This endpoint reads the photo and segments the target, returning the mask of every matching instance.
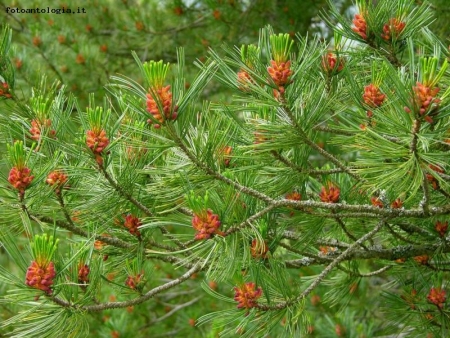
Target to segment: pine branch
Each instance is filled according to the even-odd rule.
[[[146,328],[164,320],[168,318],[177,312],[191,305],[196,303],[197,301],[201,299],[201,297],[196,297],[191,300],[185,303],[176,305],[168,312],[164,315],[156,319],[151,321],[145,325],[139,328],[138,331],[142,330]]]
[[[418,226],[408,223],[401,222],[395,224],[400,227],[403,231],[410,233],[416,233],[428,238],[433,235],[432,233]]]
[[[429,212],[430,205],[429,207],[430,199],[430,190],[428,180],[426,176],[426,173],[422,171],[423,178],[422,181],[423,198],[421,202],[420,201],[420,205],[426,215],[428,215],[430,211]]]
[[[388,270],[392,268],[394,266],[389,265],[372,272],[365,274],[361,274],[361,273],[349,270],[338,265],[337,268],[344,272],[353,277],[366,278],[372,277],[383,273]]]
[[[339,168],[324,170],[305,169],[298,166],[290,161],[280,153],[274,150],[270,152],[275,158],[287,166],[293,169],[301,174],[306,174],[314,176],[325,175],[329,175],[337,173],[341,173],[345,172],[343,169]],[[349,169],[353,169],[353,167],[349,167]]]
[[[355,242],[357,241],[357,239],[354,235],[349,232],[344,222],[337,216],[336,215],[335,219],[338,224],[344,232],[349,238]],[[368,250],[366,246],[363,244],[359,245],[366,250]],[[332,211],[333,215],[334,214],[336,213]]]
[[[333,258],[321,257],[317,255],[311,254],[310,253],[298,250],[289,245],[285,243],[280,241],[279,243],[278,241],[278,246],[285,248],[287,250],[292,252],[306,257],[311,258],[318,262],[320,261],[324,264],[333,260],[331,259]]]
[[[283,110],[288,117],[295,128],[298,132],[300,136],[306,144],[315,150],[324,157],[326,158],[352,177],[359,181],[366,181],[358,175],[354,173],[344,164],[336,158],[331,154],[326,151],[318,145],[309,139],[307,135],[304,131],[302,127],[298,124],[293,114],[288,107],[284,106]]]
[[[450,253],[450,246],[439,243],[433,243],[435,244],[413,245],[395,246],[395,247],[384,249],[377,247],[369,247],[369,251],[361,250],[357,250],[353,252],[344,259],[345,261],[362,260],[382,259],[392,261],[399,259],[410,258],[425,255],[433,255],[438,249],[442,253]],[[287,267],[292,268],[301,268],[299,267],[318,264],[322,264],[321,262],[317,262],[312,259],[309,260],[307,265],[301,258],[297,260],[285,261]]]
[[[76,226],[73,222],[69,223],[64,222],[60,220],[56,220],[46,216],[37,215],[29,214],[30,218],[35,220],[50,224],[55,224],[59,227],[67,230],[73,233],[86,238],[93,238],[95,239],[116,247],[127,249],[134,247],[134,244],[127,243],[118,238],[114,237],[109,237],[98,235],[91,236],[89,233],[83,230]]]
[[[118,193],[129,201],[143,212],[147,216],[153,216],[153,213],[146,207],[140,202],[134,198],[131,194],[125,191],[109,174],[106,170],[102,164],[97,167],[101,170],[100,171],[104,176],[110,184]]]
[[[140,202],[134,198],[131,194],[127,192],[112,178],[106,170],[103,165],[98,165],[99,169],[107,180],[119,194],[128,200],[142,211],[148,216],[153,216],[152,212]],[[177,245],[181,248],[186,249],[187,247],[180,241],[170,234],[170,232],[163,226],[158,226],[158,229],[171,240]]]
[[[170,289],[182,283],[187,280],[195,273],[201,270],[201,264],[195,264],[194,266],[181,276],[176,279],[169,282],[161,285],[152,289],[141,296],[131,300],[119,302],[109,302],[101,304],[83,306],[79,307],[75,306],[77,309],[85,311],[90,312],[102,311],[108,309],[125,308],[131,306],[137,305],[146,301],[150,299],[156,295],[160,293]],[[71,303],[63,302],[68,306],[75,307]]]
[[[429,217],[429,215],[445,215],[450,213],[450,204],[438,207],[430,207],[429,214],[425,213],[424,210],[418,209],[404,210],[406,209],[394,209],[380,208],[369,205],[353,205],[342,203],[330,203],[318,202],[309,200],[305,201],[297,201],[284,199],[275,201],[274,204],[277,207],[312,208],[324,209],[338,211],[344,210],[354,212],[368,212],[367,217],[378,217],[382,216],[392,218],[400,217],[417,218],[424,218]],[[347,214],[339,214],[339,217],[343,218]]]
[[[386,223],[387,228],[389,232],[393,235],[394,238],[397,238],[406,243],[413,244],[419,244],[419,243],[412,241],[406,238],[393,230],[389,223]]]
[[[342,249],[346,249],[351,245],[341,241],[335,240],[329,240],[319,239],[316,241],[316,245],[322,246],[326,246],[337,247]],[[284,231],[281,237],[285,239],[287,239],[296,241],[300,240],[300,236],[296,233],[291,231]]]
[[[207,165],[198,160],[195,156],[185,145],[181,139],[176,133],[175,131],[172,131],[173,138],[178,147],[182,150],[191,161],[194,164],[200,169],[210,176],[227,184],[234,187],[239,191],[259,199],[268,203],[272,203],[274,200],[268,196],[256,190],[249,187],[244,186],[218,173],[211,168]]]
[[[280,310],[293,305],[303,299],[312,292],[335,267],[343,261],[347,259],[352,252],[361,244],[365,241],[373,237],[376,233],[380,231],[385,223],[385,221],[381,220],[374,229],[359,239],[349,247],[341,254],[332,261],[317,277],[311,285],[307,288],[298,296],[294,299],[274,305],[259,305],[255,306],[260,310],[264,311],[275,310]],[[365,252],[370,252],[368,251],[362,251]]]

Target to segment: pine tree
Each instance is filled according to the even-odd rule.
[[[18,97],[11,57],[11,28],[5,27],[0,40],[1,100],[7,114],[0,117],[2,141],[8,148],[2,164],[0,218],[2,247],[9,260],[0,266],[3,314],[2,334],[18,337],[146,336],[163,332],[167,335],[275,337],[373,337],[402,333],[419,337],[448,337],[449,313],[447,309],[450,195],[449,156],[450,135],[448,49],[428,27],[434,19],[427,3],[416,6],[412,0],[358,0],[357,13],[351,18],[343,17],[332,2],[322,17],[335,30],[332,44],[315,38],[276,32],[270,25],[262,28],[255,43],[209,51],[208,57],[195,63],[198,74],[187,87],[184,50],[178,48],[176,65],[162,60],[141,61],[137,53],[132,54],[143,81],[121,75],[112,76],[107,85],[108,96],[102,101],[91,95],[85,109],[61,83],[37,82],[29,97]],[[215,80],[234,94],[222,100],[201,100]]]

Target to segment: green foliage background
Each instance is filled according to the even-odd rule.
[[[253,1],[226,0],[185,2],[176,1],[73,1],[65,3],[16,1],[0,5],[0,22],[8,24],[13,28],[12,52],[18,100],[26,100],[35,89],[57,93],[57,88],[63,83],[71,94],[68,100],[61,98],[59,109],[60,121],[66,116],[74,116],[77,111],[85,111],[94,92],[97,105],[113,96],[121,96],[119,87],[104,87],[114,76],[121,75],[143,86],[145,81],[131,52],[135,51],[140,61],[155,60],[177,63],[177,47],[184,47],[186,70],[186,90],[191,86],[198,69],[194,61],[206,62],[209,47],[219,52],[215,57],[219,63],[227,52],[220,48],[223,43],[233,46],[258,42],[259,29],[270,24],[275,32],[287,32],[292,36],[301,35],[319,36],[319,40],[331,40],[331,35],[318,15],[320,11],[327,11],[326,1],[267,0]],[[233,285],[204,279],[205,274],[201,272],[195,275],[179,288],[156,297],[149,302],[124,310],[107,310],[91,314],[88,319],[66,320],[80,326],[89,325],[91,337],[161,337],[166,336],[215,337],[216,333],[210,324],[194,327],[192,323],[206,313],[236,307],[228,300],[233,297]],[[316,289],[304,304],[313,319],[317,337],[335,337],[337,325],[347,328],[346,337],[371,337],[385,318],[379,309],[387,306],[372,295],[384,292],[378,279],[359,278],[356,271],[373,271],[377,265],[365,261],[356,267],[350,263],[345,268],[355,270],[355,275],[337,275]],[[141,268],[152,277],[147,286],[152,287],[169,280],[179,273],[170,262],[144,263],[133,266],[131,254],[121,258],[126,270],[119,264],[106,277],[114,282],[104,281],[107,285],[102,301],[125,300],[131,296],[123,285],[128,272],[139,273]],[[84,194],[74,195],[72,203],[83,211],[81,218],[86,222],[93,222],[95,217],[113,209],[118,216],[122,211],[120,207],[102,202],[105,196],[113,196],[113,190],[101,186],[97,189],[91,189],[97,181],[83,182]],[[5,238],[25,261],[10,263],[5,251],[0,254],[2,269],[11,274],[11,281],[23,283],[17,264],[27,266],[31,257],[27,246],[27,238]],[[223,84],[227,82],[225,65],[224,75],[210,82],[195,102],[200,110],[203,100],[226,102],[230,100],[231,89]],[[7,15],[6,7],[32,8],[33,7],[58,6],[85,7],[87,14]],[[126,177],[126,166],[114,173],[124,182],[137,182],[158,187],[157,182],[150,182],[150,176],[155,174],[155,168],[145,166],[145,159],[135,164],[141,170],[136,177]],[[433,5],[438,15],[433,27],[443,40],[448,36],[446,0],[434,0]],[[322,267],[306,267],[288,270],[285,282],[294,287],[301,280],[305,281],[321,272]],[[160,202],[167,196],[167,205],[173,204],[175,197],[187,193],[178,185],[182,181],[177,177],[168,176],[173,182],[169,190],[153,193]],[[199,134],[187,131],[195,147],[202,131],[220,130],[224,122],[220,116],[204,125],[198,122]],[[7,321],[13,314],[27,309],[0,303],[2,320]],[[178,170],[179,153],[157,159],[153,162],[155,166],[166,161],[173,164],[173,171]],[[335,2],[341,14],[350,18],[353,12],[350,1]],[[145,137],[133,141],[137,148],[155,135],[134,125],[136,132]],[[215,134],[208,134],[210,146],[224,143],[227,138],[226,131]],[[63,261],[68,264],[74,255],[90,254],[81,250],[72,252],[61,247],[60,252]],[[242,168],[262,169],[242,154],[236,156]],[[332,154],[337,147],[348,144],[348,137],[338,137],[327,148]],[[219,210],[231,199],[232,190],[227,196],[213,196]],[[266,187],[269,194],[277,192],[280,186],[291,187],[291,182],[287,180]],[[94,173],[90,166],[85,172],[72,170],[76,181]],[[0,106],[5,115],[17,113],[7,101],[1,101]],[[6,149],[2,150],[2,181],[7,179]],[[104,256],[98,255],[92,261],[92,270],[100,269]],[[36,203],[47,198],[51,192],[43,191],[34,196]],[[15,223],[8,215],[0,215],[0,225]],[[308,228],[312,235],[325,225],[320,221]],[[71,131],[88,122],[78,119],[74,125],[64,126]],[[309,53],[318,55],[324,48],[318,42]],[[230,298],[221,300],[211,296],[212,289]],[[176,216],[167,221],[172,223],[167,229],[186,219]],[[161,143],[153,145],[154,149],[171,146],[161,137]],[[122,101],[112,101],[113,107],[120,113]],[[275,128],[267,131],[276,139],[281,130]],[[280,168],[267,166],[271,169],[263,174],[269,177]],[[302,222],[302,216],[295,216],[286,223]],[[1,283],[0,290],[3,295],[9,292],[5,283]],[[104,254],[114,256],[116,250],[109,247]],[[270,144],[259,147],[264,152],[271,152]],[[47,305],[44,311],[57,310],[57,305]],[[212,109],[216,115],[223,107],[219,104]],[[193,185],[200,186],[203,178],[199,176]],[[29,292],[21,297],[33,299],[34,293]],[[109,127],[111,132],[121,128],[117,124]],[[304,148],[292,157],[303,157]],[[252,200],[238,201],[252,207]],[[42,205],[43,210],[49,212],[53,206]],[[53,317],[49,315],[46,324],[51,327]],[[76,157],[76,151],[65,149],[71,156]],[[243,215],[220,215],[238,219]],[[267,284],[282,283],[275,278]],[[396,295],[391,295],[392,304],[396,304]],[[294,213],[292,209],[286,208],[284,214]],[[30,223],[30,227],[39,228],[40,224]],[[318,178],[315,188],[319,190],[321,184]],[[78,160],[89,162],[88,155]],[[263,164],[272,163],[263,156]],[[89,215],[90,208],[95,209],[95,215]],[[52,88],[55,79],[61,83]],[[72,135],[61,136],[61,142]],[[58,144],[52,144],[52,150],[57,150]],[[270,223],[273,219],[267,218],[262,222]],[[324,135],[318,142],[327,142]],[[7,130],[11,137],[16,131]],[[385,186],[391,184],[387,176]],[[7,327],[1,334],[9,334]],[[199,154],[208,159],[210,154]],[[293,138],[290,143],[300,142]],[[163,209],[165,204],[155,206]],[[117,231],[118,236],[127,236]],[[350,181],[339,181],[344,185]],[[301,238],[307,240],[308,233]],[[356,288],[349,291],[349,285]],[[52,327],[56,333],[59,327]],[[33,160],[42,164],[38,158]],[[262,183],[246,182],[257,185]]]

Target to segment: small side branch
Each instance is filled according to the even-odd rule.
[[[283,309],[292,305],[298,302],[303,299],[313,291],[325,278],[333,269],[343,261],[360,245],[365,241],[373,237],[377,233],[381,230],[385,223],[385,221],[381,220],[374,229],[359,239],[349,247],[341,254],[332,261],[317,277],[311,285],[307,288],[298,296],[295,299],[274,305],[258,305],[257,308],[264,311],[273,310],[278,310]]]
[[[169,282],[154,288],[149,291],[143,295],[139,297],[135,298],[131,300],[119,302],[110,302],[98,304],[83,306],[78,306],[73,304],[69,302],[56,297],[51,297],[52,301],[61,306],[75,308],[79,310],[90,312],[94,312],[101,311],[108,309],[123,308],[140,304],[148,300],[156,295],[172,288],[182,283],[191,277],[192,275],[201,270],[201,264],[196,264],[184,274],[178,278]]]

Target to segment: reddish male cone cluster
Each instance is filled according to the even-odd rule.
[[[428,114],[432,108],[437,108],[442,100],[436,97],[440,90],[440,87],[430,87],[423,84],[419,82],[413,87],[414,95],[414,102],[419,112],[420,116],[424,117],[425,121],[429,123],[433,123],[432,117]]]
[[[18,190],[20,194],[24,194],[26,189],[28,188],[34,178],[34,177],[31,173],[31,169],[24,167],[15,166],[10,170],[8,178],[8,182],[17,190]]]
[[[378,86],[374,84],[370,84],[364,87],[363,100],[365,104],[372,108],[376,108],[381,106],[383,103],[386,97],[386,95],[382,93],[381,92]],[[373,115],[372,111],[367,111],[367,115],[370,119]]]
[[[138,227],[142,225],[142,223],[139,218],[131,214],[127,214],[125,217],[124,226],[127,228],[130,233],[131,234],[139,238],[141,235],[139,229],[138,231]]]
[[[252,282],[243,284],[241,287],[234,287],[235,293],[234,300],[238,302],[237,308],[242,308],[251,309],[257,305],[257,301],[262,295],[262,290],[260,287],[256,288],[256,284]]]
[[[322,202],[329,203],[335,203],[339,202],[340,194],[340,190],[337,186],[332,183],[328,183],[327,186],[323,186],[319,195],[319,197]]]
[[[1,82],[0,85],[0,97],[10,98],[13,96],[10,93],[8,84],[5,82]]]
[[[441,237],[445,237],[446,234],[448,230],[448,222],[444,222],[438,221],[435,224],[435,229]]]
[[[46,183],[51,186],[55,186],[57,190],[57,192],[61,190],[59,189],[66,183],[68,179],[67,175],[60,171],[56,170],[49,173],[46,180]]]
[[[39,141],[44,128],[50,128],[52,123],[50,119],[43,119],[42,121],[38,119],[35,119],[31,121],[31,126],[30,130],[31,138],[32,139],[36,141]],[[54,130],[50,130],[48,134],[49,137],[54,138],[56,133],[56,131]]]
[[[170,91],[170,85],[159,88],[152,88],[153,94],[157,97],[156,101],[151,93],[147,93],[147,111],[161,124],[156,124],[153,126],[156,128],[160,128],[160,125],[166,120],[175,120],[177,116],[177,107],[175,106],[172,113],[172,94]],[[153,122],[150,118],[146,121],[151,124]]]
[[[144,276],[144,273],[142,272],[138,274],[133,276],[128,276],[125,282],[125,285],[134,290],[136,289],[143,280]]]
[[[275,96],[282,95],[284,94],[285,88],[286,85],[290,83],[289,78],[292,74],[292,70],[290,69],[291,63],[289,60],[285,62],[278,62],[274,60],[270,60],[271,65],[267,69],[271,78],[278,87],[278,91],[274,91]]]
[[[78,283],[83,284],[85,284],[84,285],[89,283],[89,278],[88,276],[90,272],[90,269],[88,265],[80,263],[78,271]]]
[[[54,265],[53,261],[46,264],[37,262],[38,261],[33,261],[27,270],[26,277],[26,285],[30,286],[30,287],[44,291],[50,295],[52,292],[51,286],[53,285],[56,274]]]
[[[345,61],[342,57],[338,57],[335,53],[329,52],[326,53],[326,54],[322,56],[321,66],[326,73],[331,75],[332,74],[336,74],[342,71],[345,65]]]
[[[440,186],[438,181],[431,173],[427,173],[426,176],[426,177],[428,181],[432,186],[434,190],[436,190],[440,189]],[[432,170],[438,173],[444,173],[444,170],[440,167],[436,165],[430,164],[429,167]]]
[[[432,288],[427,296],[427,300],[431,303],[435,305],[440,309],[444,307],[446,299],[446,291],[438,287],[439,288]]]
[[[367,24],[362,14],[355,14],[353,21],[352,21],[355,27],[354,27],[351,29],[359,35],[360,35],[362,39],[367,40]]]
[[[239,89],[244,91],[248,91],[249,82],[250,83],[255,84],[255,82],[249,73],[243,69],[241,69],[237,74],[237,80],[239,85]]]
[[[221,223],[218,215],[213,213],[209,208],[207,211],[199,214],[194,214],[192,221],[193,227],[197,232],[194,239],[199,240],[207,239],[211,238],[214,234],[223,235],[223,233],[219,229]]]
[[[381,35],[382,38],[387,41],[398,38],[404,29],[406,24],[407,23],[403,22],[399,19],[395,18],[391,18],[388,23],[383,26],[383,32]]]
[[[110,142],[104,129],[94,128],[87,131],[86,134],[86,144],[91,150],[95,156],[96,160],[99,165],[103,164],[102,154],[104,150],[109,144]]]

